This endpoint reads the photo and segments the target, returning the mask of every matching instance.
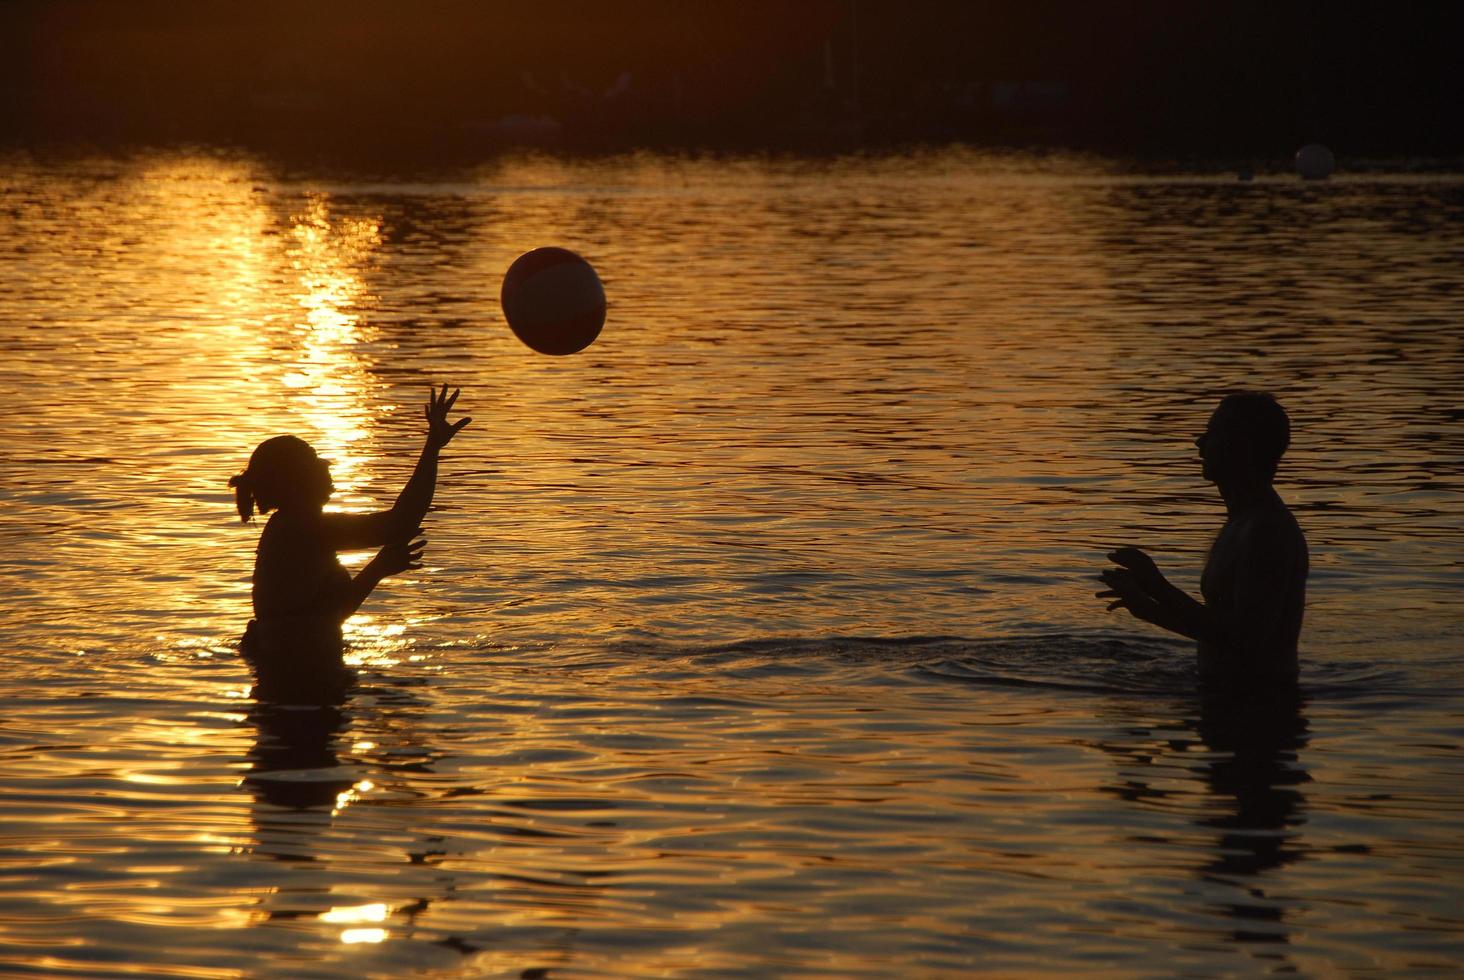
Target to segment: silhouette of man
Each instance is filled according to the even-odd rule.
[[[1118,566],[1101,573],[1107,588],[1096,596],[1111,599],[1108,609],[1126,608],[1136,617],[1198,642],[1198,664],[1203,678],[1218,680],[1294,680],[1298,671],[1297,644],[1302,622],[1309,562],[1306,541],[1297,522],[1272,485],[1279,460],[1289,444],[1290,426],[1285,412],[1271,395],[1246,391],[1227,396],[1214,411],[1204,433],[1197,438],[1204,478],[1216,484],[1226,506],[1227,519],[1212,545],[1201,578],[1202,603],[1170,583],[1147,554],[1136,548],[1124,547],[1107,555]]]

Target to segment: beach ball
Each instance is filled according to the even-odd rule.
[[[602,283],[593,267],[579,255],[567,249],[549,246],[537,248],[523,254],[511,264],[504,277],[500,298],[505,317],[514,334],[531,349],[548,355],[568,355],[582,350],[595,340],[601,331],[606,315],[606,299]]]
[[[1309,143],[1298,150],[1295,155],[1295,167],[1297,172],[1303,179],[1310,180],[1324,179],[1331,175],[1335,167],[1335,159],[1331,150],[1324,145],[1317,143]]]

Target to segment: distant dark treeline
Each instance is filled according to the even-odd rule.
[[[1134,2],[1083,3],[1048,0],[636,0],[500,2],[493,0],[228,0],[14,0],[0,5],[0,142],[24,146],[214,142],[267,150],[391,154],[426,160],[523,142],[599,150],[651,145],[763,148],[836,148],[950,140],[990,144],[1063,145],[1143,153],[1274,154],[1316,138],[1352,154],[1449,154],[1464,151],[1464,62],[1457,49],[1464,32],[1464,3]]]

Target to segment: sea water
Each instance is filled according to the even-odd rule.
[[[1381,166],[1321,181],[1136,170],[1109,159],[948,151],[870,158],[520,157],[430,177],[299,171],[209,150],[0,163],[0,973],[55,976],[929,976],[1003,973],[1380,973],[1458,969],[1464,952],[1463,717],[1464,177]],[[332,460],[338,510],[388,507],[416,461],[428,387],[446,381],[474,420],[444,453],[424,568],[387,580],[346,628],[355,687],[331,704],[262,702],[238,653],[259,526],[240,524],[226,482],[261,439],[290,431]],[[1134,543],[1191,592],[1223,510],[1191,444],[1221,394],[1242,387],[1275,392],[1294,422],[1278,484],[1308,536],[1312,557],[1300,698],[1235,710],[1197,695],[1191,649],[1093,598],[1107,549]],[[599,268],[611,306],[601,339],[573,358],[540,357],[516,342],[497,308],[502,273],[518,253],[547,243],[576,249]]]

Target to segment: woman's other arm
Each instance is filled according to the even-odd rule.
[[[421,567],[421,556],[427,540],[419,538],[385,544],[351,581],[349,586],[340,598],[334,613],[342,623],[355,613],[374,589],[385,577]]]

